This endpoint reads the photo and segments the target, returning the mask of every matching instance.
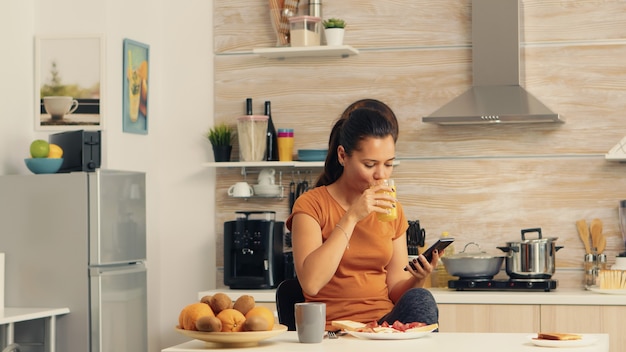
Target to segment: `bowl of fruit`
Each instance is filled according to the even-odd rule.
[[[274,314],[269,308],[256,304],[254,297],[249,295],[242,295],[234,301],[225,293],[219,292],[211,296],[203,296],[199,302],[190,303],[180,311],[178,325],[174,326],[177,332],[191,338],[208,342],[230,348],[249,347],[257,346],[261,341],[283,333],[288,330],[287,326],[275,323]]]
[[[26,165],[29,170],[35,174],[50,174],[57,173],[63,164],[63,150],[58,145],[49,143],[47,141],[38,139],[32,142],[30,146],[30,154],[31,158],[24,159]]]

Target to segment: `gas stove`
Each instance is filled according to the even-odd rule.
[[[448,287],[458,291],[471,290],[478,290],[511,291],[543,291],[548,292],[551,290],[556,289],[558,280],[549,279],[470,279],[460,279],[458,280],[452,280],[448,281]]]

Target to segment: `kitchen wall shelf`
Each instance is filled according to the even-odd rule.
[[[241,175],[246,176],[248,168],[261,168],[276,167],[299,168],[320,168],[324,166],[324,161],[307,162],[305,161],[292,161],[288,162],[272,161],[246,162],[235,161],[233,162],[209,162],[201,164],[206,167],[223,168],[241,168]]]
[[[290,161],[288,162],[272,161],[246,162],[236,161],[231,162],[209,162],[201,164],[207,167],[223,168],[244,167],[257,167],[261,168],[268,167],[293,167],[297,168],[316,167],[324,167],[324,161],[316,161],[312,162],[300,161]]]
[[[275,195],[254,195],[246,197],[243,197],[229,196],[229,198],[237,199],[241,199],[247,201],[250,199],[276,199],[280,200],[285,198],[284,191],[285,187],[281,186],[280,187],[280,193]],[[282,176],[279,182],[279,184],[282,184]]]
[[[324,167],[324,161],[291,161],[287,162],[273,161],[245,162],[237,161],[232,161],[230,162],[207,162],[202,164],[201,166],[217,168],[241,168],[241,174],[245,177],[247,173],[246,168],[262,168],[275,167],[298,168],[320,168]],[[393,163],[394,167],[400,164],[400,160],[395,160]]]
[[[359,50],[347,45],[335,46],[323,46],[289,47],[257,48],[253,48],[253,53],[266,58],[272,58],[281,59],[299,57],[332,57],[332,56],[344,58],[354,55],[358,55]]]

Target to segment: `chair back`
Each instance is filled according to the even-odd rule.
[[[305,301],[300,284],[297,279],[286,279],[279,284],[276,290],[276,304],[279,323],[287,326],[289,331],[296,331],[295,318],[295,311],[294,307],[295,303],[299,303]]]

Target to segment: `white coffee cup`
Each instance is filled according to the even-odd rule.
[[[237,183],[229,187],[228,191],[228,195],[230,196],[237,197],[249,197],[253,195],[253,189],[251,185],[250,185],[246,182],[237,182]]]
[[[258,177],[258,184],[263,185],[274,185],[275,183],[275,169],[269,168],[265,169],[262,169]]]
[[[298,338],[301,343],[321,343],[324,335],[326,322],[326,304],[319,302],[304,302],[295,304],[295,315],[296,327]]]
[[[43,98],[44,106],[47,113],[50,114],[52,119],[61,119],[64,115],[73,113],[77,109],[79,104],[78,101],[69,96],[48,96]]]

